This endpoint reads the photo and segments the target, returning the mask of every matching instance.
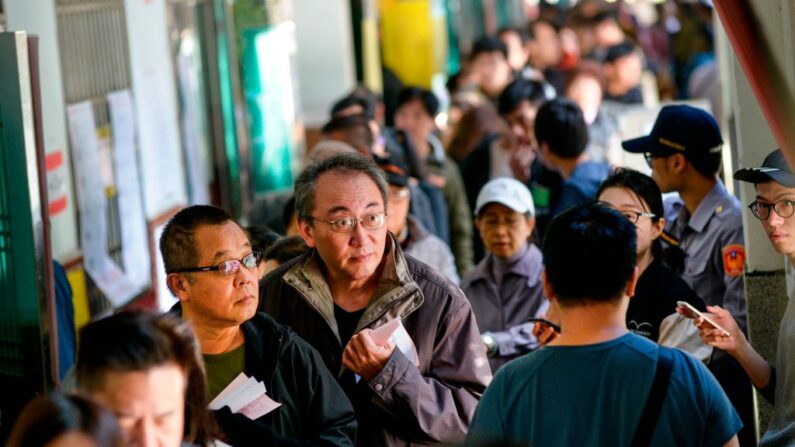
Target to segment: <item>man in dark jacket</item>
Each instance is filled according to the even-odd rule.
[[[318,350],[331,371],[338,373],[338,379],[353,403],[359,423],[358,446],[399,446],[441,443],[456,444],[463,440],[480,397],[492,377],[476,323],[468,302],[458,287],[430,267],[403,254],[395,238],[387,233],[386,220],[388,190],[384,174],[372,160],[356,154],[341,154],[308,166],[298,177],[295,187],[296,206],[300,232],[312,250],[302,257],[284,264],[263,279],[261,286],[261,307],[281,323],[288,325]],[[389,340],[384,339],[376,328],[398,319],[403,323]]]
[[[257,263],[260,253],[253,252],[245,231],[223,210],[215,207],[198,205],[184,209],[175,215],[166,226],[160,240],[169,289],[180,301],[172,311],[192,322],[204,359],[210,400],[214,398],[242,372],[264,383],[268,397],[282,405],[254,421],[239,413],[233,414],[227,406],[216,412],[216,417],[227,440],[234,445],[317,446],[352,446],[355,438],[356,422],[350,403],[316,351],[288,329],[264,314],[258,314]]]

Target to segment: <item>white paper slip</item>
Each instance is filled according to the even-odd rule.
[[[228,398],[226,405],[228,405],[233,413],[238,413],[242,409],[263,395],[265,395],[266,390],[264,385],[253,378],[249,378],[249,380],[231,395]]]
[[[271,398],[264,394],[256,399],[238,412],[253,420],[255,420],[269,413],[279,407],[281,404],[272,400]]]
[[[392,336],[392,335],[398,327],[402,326],[401,321],[398,317],[397,319],[391,320],[385,323],[372,331],[370,335],[374,342],[378,345],[382,346],[386,344]]]
[[[396,346],[415,366],[419,366],[419,360],[416,348],[410,336],[403,325],[400,317],[385,323],[372,331],[371,336],[376,344],[383,346],[390,342]]]
[[[209,410],[219,410],[226,404],[224,403],[229,395],[238,388],[241,384],[246,382],[248,378],[245,374],[241,372],[233,381],[212,400],[208,406]]]
[[[266,395],[266,388],[264,384],[253,377],[249,377],[244,373],[240,373],[228,386],[211,401],[208,407],[211,410],[219,410],[225,406],[229,407],[232,413],[239,413],[244,415],[253,420],[267,414],[282,405],[276,402]]]

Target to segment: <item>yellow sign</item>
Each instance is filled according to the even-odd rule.
[[[405,85],[419,86],[430,88],[435,66],[434,61],[433,27],[431,17],[429,0],[381,0],[380,5],[382,48],[384,65],[393,70]]]

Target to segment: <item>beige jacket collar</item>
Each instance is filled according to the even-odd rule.
[[[399,317],[404,318],[421,306],[424,301],[423,293],[411,276],[407,263],[397,240],[392,234],[388,233],[384,255],[386,263],[382,271],[378,286],[356,329],[358,331],[364,328],[375,328],[386,322]],[[324,319],[339,339],[338,329],[334,315],[334,303],[326,279],[319,254],[314,248],[304,259],[286,272],[283,279],[295,289]]]

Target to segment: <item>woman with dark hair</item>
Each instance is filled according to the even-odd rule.
[[[689,320],[676,313],[677,301],[685,301],[701,311],[705,311],[705,304],[681,278],[664,263],[662,246],[659,239],[663,234],[665,223],[662,196],[659,188],[651,177],[630,169],[619,169],[604,181],[597,192],[597,199],[620,212],[635,225],[637,232],[637,265],[639,277],[634,296],[629,303],[626,319],[628,330],[666,346],[680,348],[703,360],[709,358],[713,349],[702,342]]]
[[[132,443],[154,436],[164,446],[180,445],[183,441],[201,446],[211,445],[217,433],[217,426],[207,409],[207,390],[203,364],[198,342],[189,323],[168,315],[156,315],[151,313],[125,311],[91,323],[81,330],[75,371],[77,389],[93,398],[116,413],[126,438]]]
[[[120,447],[124,445],[120,429],[113,414],[87,398],[57,393],[37,398],[29,403],[18,417],[10,436],[7,447],[76,447]]]

